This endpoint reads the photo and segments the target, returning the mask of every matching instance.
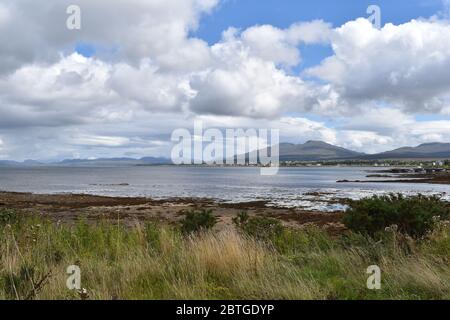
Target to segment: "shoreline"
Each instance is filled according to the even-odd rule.
[[[431,184],[450,185],[450,174],[448,173],[421,174],[416,174],[406,173],[407,174],[402,174],[388,175],[390,174],[382,175],[368,175],[367,178],[379,177],[382,178],[392,178],[392,180],[338,180],[337,183],[408,183],[427,184]],[[390,173],[389,171],[385,173]]]
[[[83,219],[92,222],[103,220],[118,222],[118,220],[127,225],[132,225],[137,221],[149,221],[167,224],[176,224],[185,214],[189,210],[203,208],[213,210],[219,221],[216,228],[220,230],[233,226],[232,220],[238,213],[245,211],[252,216],[261,216],[275,218],[281,220],[284,225],[295,228],[303,228],[309,225],[315,225],[325,230],[331,234],[339,234],[346,230],[342,222],[343,212],[325,212],[305,210],[300,208],[287,208],[268,206],[266,201],[257,201],[241,203],[225,203],[209,199],[185,198],[175,198],[160,200],[142,197],[113,197],[79,194],[41,194],[0,191],[0,208],[13,209],[25,214],[38,214],[49,219],[65,223],[73,223],[78,220]]]

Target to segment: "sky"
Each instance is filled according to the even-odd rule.
[[[343,1],[251,0],[110,0],[107,5],[102,0],[1,0],[0,8],[0,159],[53,161],[70,158],[169,156],[172,146],[171,133],[178,128],[193,129],[194,121],[202,121],[205,127],[222,129],[231,128],[279,129],[282,142],[302,143],[311,140],[320,140],[362,152],[372,153],[430,142],[450,142],[450,0],[349,0]],[[67,28],[67,7],[77,4],[81,11],[81,30]],[[377,4],[381,14],[381,29],[368,20],[367,7]]]

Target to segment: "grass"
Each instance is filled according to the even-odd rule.
[[[64,225],[37,217],[18,218],[8,210],[8,218],[0,226],[0,299],[230,299],[450,299],[450,227],[442,223],[424,239],[416,240],[391,231],[375,241],[368,237],[352,233],[332,238],[319,228],[309,227],[300,231],[286,229],[263,241],[231,228],[220,232],[208,231],[187,236],[179,228],[152,224],[137,223],[132,228],[106,222],[99,222],[94,225],[81,221],[74,225]],[[66,286],[67,275],[66,270],[69,265],[78,265],[81,269],[81,284],[87,294],[68,290]],[[366,289],[367,267],[375,264],[381,267],[382,273],[382,289],[374,291]]]

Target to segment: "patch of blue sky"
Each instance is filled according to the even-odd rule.
[[[120,46],[103,46],[105,45],[90,43],[92,42],[78,41],[74,46],[73,51],[87,58],[96,57],[106,61],[112,61],[116,59],[118,54],[120,50]]]
[[[198,28],[192,35],[206,41],[211,45],[220,41],[222,36],[222,32],[230,27],[235,27],[242,30],[255,25],[269,24],[279,28],[288,28],[292,23],[316,20],[323,20],[331,24],[335,27],[339,27],[349,21],[362,17],[368,17],[367,8],[371,5],[377,5],[381,8],[382,24],[391,23],[398,24],[405,23],[413,19],[422,18],[428,18],[443,10],[442,0],[347,0],[343,1],[329,0],[302,1],[296,0],[224,0],[212,13],[203,17]],[[327,45],[301,45],[302,60],[300,64],[289,71],[298,74],[307,69],[318,64],[333,53],[332,48]]]
[[[340,26],[348,21],[361,17],[367,17],[367,8],[371,5],[378,5],[381,9],[383,23],[401,24],[420,17],[427,18],[434,15],[443,9],[442,0],[347,0],[343,1],[331,0],[316,0],[312,1],[296,0],[224,0],[212,13],[203,17],[197,30],[192,34],[212,44],[220,41],[222,32],[231,26],[242,29],[255,25],[269,24],[281,28],[286,28],[296,22],[320,19],[330,23],[335,27]]]
[[[442,120],[450,120],[450,115],[434,114],[418,114],[420,115],[415,115],[415,120],[418,122],[437,121]]]
[[[94,56],[96,52],[96,49],[94,45],[89,43],[84,42],[80,42],[75,45],[75,52],[76,52],[81,55],[88,58]]]

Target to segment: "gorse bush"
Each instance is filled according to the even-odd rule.
[[[17,214],[14,210],[8,209],[0,209],[0,226],[2,225],[11,224],[15,223],[18,219],[18,215]]]
[[[283,227],[280,221],[276,219],[265,217],[251,217],[245,212],[241,212],[233,219],[233,223],[237,226],[236,227],[242,231],[246,234],[257,239],[262,240],[273,240],[279,236],[283,233]]]
[[[185,218],[181,222],[181,229],[184,234],[189,234],[197,232],[202,231],[208,230],[213,228],[217,222],[217,218],[213,214],[212,210],[204,209],[198,209],[192,210],[187,212]]]
[[[344,218],[344,224],[352,231],[368,234],[372,236],[383,231],[387,228],[393,226],[400,232],[416,238],[422,237],[432,230],[436,224],[437,218],[446,219],[450,217],[450,209],[448,204],[436,196],[426,196],[422,195],[407,197],[400,194],[391,194],[383,196],[374,196],[370,198],[350,202],[350,208],[346,212]]]

